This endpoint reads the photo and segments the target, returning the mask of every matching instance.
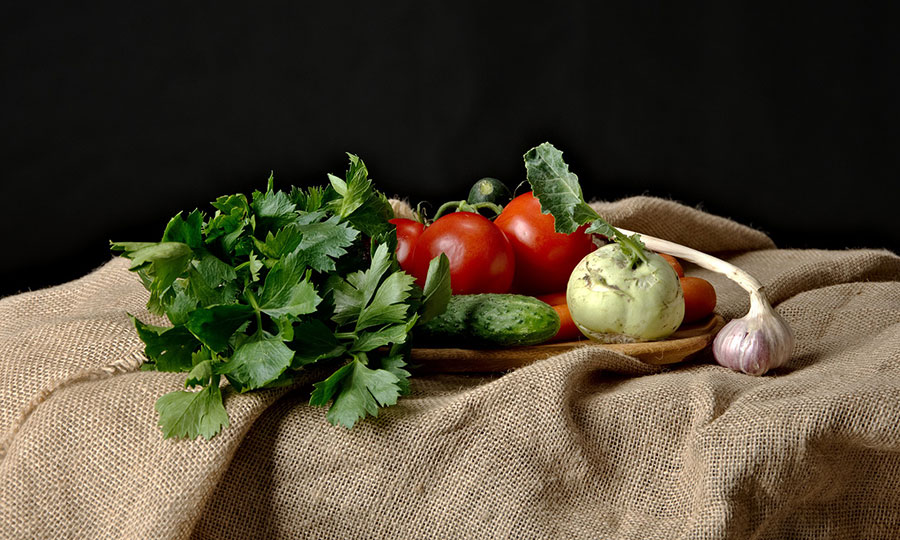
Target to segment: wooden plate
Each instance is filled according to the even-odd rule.
[[[724,321],[720,315],[714,314],[707,319],[688,325],[684,325],[666,340],[625,344],[604,344],[585,339],[576,341],[546,344],[534,346],[498,349],[424,348],[413,348],[411,355],[412,362],[429,371],[440,372],[500,372],[524,366],[537,361],[581,347],[600,347],[618,351],[636,358],[646,363],[657,365],[677,363],[702,350],[711,343],[715,335],[724,325]]]

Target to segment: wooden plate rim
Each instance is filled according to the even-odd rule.
[[[683,326],[667,339],[659,341],[619,344],[605,344],[585,339],[567,342],[543,344],[534,346],[490,349],[444,348],[412,348],[411,361],[427,371],[440,372],[498,372],[518,368],[536,361],[584,347],[596,347],[609,349],[632,356],[645,363],[658,365],[676,363],[702,350],[711,343],[716,334],[724,325],[724,318],[715,313],[706,319]]]

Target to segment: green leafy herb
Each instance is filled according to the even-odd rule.
[[[331,423],[349,427],[410,391],[405,356],[415,325],[443,312],[450,295],[449,266],[445,256],[433,260],[423,290],[399,267],[394,253],[396,241],[390,204],[383,194],[374,189],[363,161],[350,153],[350,165],[343,178],[328,174],[328,185],[278,191],[270,174],[265,191],[221,196],[211,203],[212,215],[196,210],[184,217],[180,212],[167,223],[160,242],[111,242],[111,249],[132,260],[131,268],[150,292],[149,311],[167,316],[172,326],[158,327],[133,319],[138,335],[144,343],[147,361],[141,369],[187,373],[185,386],[195,390],[179,390],[160,397],[156,406],[165,437],[210,438],[229,424],[224,399],[230,391],[244,392],[290,384],[308,364],[333,365],[333,374],[315,385],[309,403],[330,407],[326,416]]]
[[[562,157],[562,152],[546,141],[538,146],[529,150],[524,156],[527,178],[535,196],[540,200],[542,212],[551,214],[554,218],[556,231],[567,234],[571,233],[584,225],[589,224],[586,232],[600,234],[617,242],[633,266],[647,261],[643,245],[638,235],[627,236],[608,223],[585,201],[576,175],[569,170]]]

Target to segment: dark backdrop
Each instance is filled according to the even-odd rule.
[[[326,173],[344,171],[347,151],[361,155],[382,192],[435,203],[464,197],[469,185],[481,176],[495,176],[513,185],[524,179],[523,152],[546,139],[561,148],[589,198],[613,199],[638,194],[668,197],[767,231],[781,247],[840,249],[858,247],[900,249],[900,229],[896,222],[898,167],[898,40],[892,14],[858,3],[802,8],[787,2],[775,10],[757,8],[757,2],[724,2],[701,8],[678,2],[579,2],[535,5],[426,2],[295,2],[231,8],[186,2],[166,7],[132,2],[21,2],[2,13],[2,173],[3,239],[0,260],[0,295],[69,281],[109,260],[108,240],[158,240],[166,221],[178,211],[202,207],[219,195],[262,188],[271,169],[278,185],[324,183]]]

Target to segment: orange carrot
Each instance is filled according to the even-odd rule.
[[[561,324],[558,333],[547,342],[558,342],[573,341],[584,337],[573,321],[568,308],[566,304],[560,304],[552,306],[559,316]]]
[[[567,303],[566,296],[566,291],[550,293],[547,294],[536,296],[537,299],[542,301],[552,306],[560,305]]]
[[[665,259],[673,268],[676,272],[679,277],[684,277],[684,273],[683,268],[680,263],[676,258],[672,256],[667,254],[659,253],[659,255]]]
[[[716,293],[714,288],[711,283],[702,278],[690,276],[680,278],[682,289],[684,294],[685,308],[684,323],[694,322],[710,315],[713,311],[716,305]]]

